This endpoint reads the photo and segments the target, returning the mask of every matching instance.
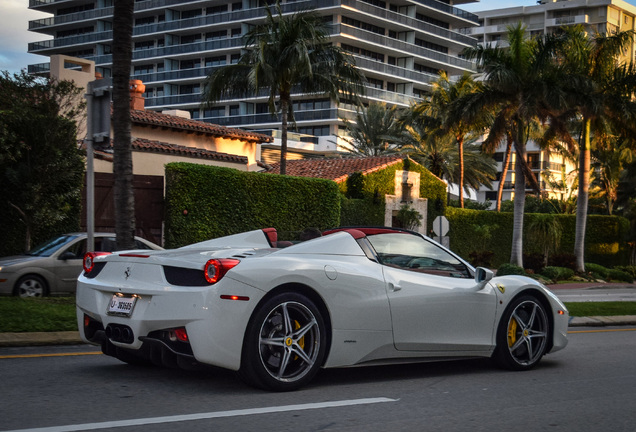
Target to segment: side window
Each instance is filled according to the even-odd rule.
[[[103,237],[101,241],[101,246],[98,250],[96,246],[96,250],[102,251],[105,252],[112,252],[116,251],[116,238],[114,237]]]
[[[402,269],[418,272],[450,277],[470,278],[471,276],[466,265],[449,253],[433,243],[415,235],[404,233],[389,233],[366,236],[376,251],[381,264]]]
[[[135,240],[135,245],[136,249],[149,249],[151,248],[144,243],[139,240]]]
[[[69,252],[73,254],[75,260],[76,259],[82,259],[86,251],[86,240],[84,239],[78,242],[73,244],[64,251],[63,254],[67,253]]]

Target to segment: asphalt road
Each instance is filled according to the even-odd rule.
[[[570,344],[566,349],[547,356],[535,370],[519,373],[495,369],[488,360],[476,360],[322,371],[311,385],[299,391],[288,393],[268,393],[247,387],[230,372],[218,369],[191,371],[132,367],[100,354],[90,346],[0,348],[0,376],[2,380],[0,395],[0,431],[33,430],[44,432],[60,432],[80,430],[133,431],[416,431],[546,431],[633,431],[636,421],[636,328],[595,328],[578,328],[570,334]]]

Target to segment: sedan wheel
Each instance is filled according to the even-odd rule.
[[[515,300],[504,314],[500,323],[497,335],[497,347],[494,354],[494,359],[503,367],[514,370],[525,370],[534,367],[540,360],[546,352],[550,327],[545,308],[535,297],[524,296]]]
[[[16,285],[15,294],[19,296],[24,298],[29,297],[43,297],[46,293],[46,284],[44,280],[40,276],[34,275],[29,275],[21,278]]]
[[[249,384],[270,390],[281,391],[294,390],[309,382],[320,368],[326,350],[324,321],[315,305],[304,296],[293,293],[286,293],[274,297],[263,305],[255,314],[247,329],[240,374]]]

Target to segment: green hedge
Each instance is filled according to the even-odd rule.
[[[467,259],[470,253],[480,249],[489,250],[495,253],[492,262],[495,267],[509,262],[512,242],[513,222],[513,213],[462,209],[448,207],[446,213],[450,226],[450,248]],[[629,255],[626,240],[629,230],[629,220],[616,216],[588,215],[585,244],[585,260],[610,267],[627,264]],[[559,250],[553,254],[572,254],[574,250],[576,216],[569,214],[554,214],[563,229]],[[497,225],[498,227],[484,244],[476,244],[474,227],[479,225]],[[527,234],[526,230],[531,220],[540,215],[532,214],[524,214],[524,253],[535,253],[539,251]]]
[[[428,198],[427,233],[432,227],[432,221],[439,215],[443,215],[446,207],[446,184],[424,167],[409,159],[406,159],[384,169],[364,175],[357,173],[352,174],[347,182],[339,183],[340,192],[345,196],[342,207],[343,211],[341,218],[342,225],[384,225],[384,195],[395,195],[395,171],[407,170],[420,173],[420,198]]]
[[[303,178],[239,171],[234,169],[183,163],[166,164],[166,198],[165,241],[166,247],[173,248],[209,239],[260,228],[273,227],[277,229],[282,238],[310,227],[324,229],[340,225],[340,199],[337,185],[331,180]]]

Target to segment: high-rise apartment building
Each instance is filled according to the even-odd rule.
[[[589,34],[600,33],[610,33],[635,29],[636,6],[621,0],[541,0],[533,5],[481,11],[477,12],[480,27],[469,27],[461,31],[476,38],[479,43],[506,46],[506,37],[509,27],[522,22],[530,36],[540,36],[559,31],[563,26],[582,25]],[[566,199],[572,195],[576,166],[557,152],[541,149],[534,141],[527,144],[528,160],[533,171],[538,178],[543,192],[551,198]],[[496,190],[500,181],[504,182],[503,200],[513,199],[514,193],[514,169],[508,170],[506,177],[502,178],[505,143],[495,152],[495,159],[498,163],[499,178],[493,184],[494,191],[482,187],[476,196],[479,201],[488,199],[494,203],[497,194]],[[636,46],[634,44],[625,52],[624,61],[633,61]],[[511,168],[516,157],[513,153]]]
[[[176,109],[189,111],[191,117],[221,125],[263,131],[272,130],[275,136],[280,121],[269,114],[265,94],[246,99],[225,100],[211,108],[201,107],[201,95],[204,78],[215,68],[238,61],[243,45],[242,35],[255,23],[265,16],[264,2],[255,0],[222,1],[136,0],[135,4],[133,41],[134,45],[131,78],[142,80],[146,86],[145,108],[155,110]],[[331,25],[331,40],[353,55],[358,66],[368,79],[366,101],[381,101],[405,107],[425,94],[441,69],[453,76],[475,69],[473,64],[460,56],[462,49],[476,44],[475,37],[466,34],[465,29],[477,25],[477,16],[452,5],[475,1],[399,0],[280,0],[284,14],[314,7]],[[97,72],[108,78],[112,67],[112,34],[113,0],[29,0],[30,9],[51,13],[51,17],[30,22],[28,29],[54,38],[29,44],[29,52],[46,56],[62,54],[95,61]],[[337,147],[335,137],[342,134],[342,118],[352,117],[356,107],[346,103],[336,107],[328,98],[305,95],[294,95],[294,108],[297,125],[296,151],[309,153],[335,151]],[[48,64],[29,65],[30,73],[47,73]],[[267,151],[264,147],[262,159],[267,159]]]

